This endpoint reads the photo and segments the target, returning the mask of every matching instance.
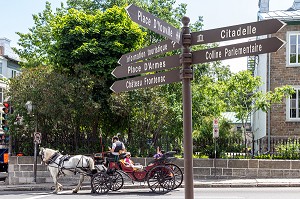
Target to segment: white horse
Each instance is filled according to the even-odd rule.
[[[41,155],[42,161],[47,165],[53,179],[54,185],[55,185],[55,189],[52,193],[57,193],[62,190],[62,185],[58,182],[58,178],[62,175],[74,175],[79,172],[80,176],[79,182],[75,189],[73,189],[73,193],[77,193],[81,186],[83,181],[86,174],[92,174],[96,171],[94,165],[94,160],[90,157],[89,157],[82,155],[77,155],[72,157],[68,156],[64,156],[59,153],[59,152],[52,149],[46,148],[40,148],[39,156],[40,155]]]

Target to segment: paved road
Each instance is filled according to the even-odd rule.
[[[181,189],[176,190],[164,195],[160,195],[154,194],[145,189],[123,190],[116,192],[112,192],[106,195],[96,195],[92,194],[87,190],[83,190],[76,194],[72,194],[70,190],[63,191],[56,195],[49,192],[34,192],[30,191],[20,192],[22,191],[9,192],[7,191],[0,193],[0,198],[11,199],[96,199],[94,198],[101,199],[161,199],[184,199],[184,189],[180,188]],[[194,189],[195,193],[195,199],[271,199],[286,199],[284,198],[293,199],[300,199],[300,187],[283,187],[271,188],[253,187],[251,188],[198,188]]]

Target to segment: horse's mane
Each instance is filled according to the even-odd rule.
[[[40,148],[40,153],[43,152],[44,153],[44,157],[43,161],[45,162],[49,160],[55,153],[60,153],[56,150],[55,150],[48,148]]]

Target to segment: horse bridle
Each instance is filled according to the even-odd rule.
[[[44,158],[44,149],[42,149],[39,154],[40,154],[41,161],[44,162],[43,160]]]
[[[41,158],[42,162],[43,162],[47,165],[51,164],[51,163],[55,162],[55,161],[61,154],[59,152],[55,152],[49,159],[44,161],[44,156],[45,158],[44,153],[44,148],[40,153]]]

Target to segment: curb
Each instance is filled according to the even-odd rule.
[[[243,188],[250,187],[248,188],[259,187],[300,187],[300,183],[253,183],[249,184],[225,183],[196,183],[195,185],[194,183],[194,188]],[[37,185],[39,186],[33,185],[15,185],[11,186],[7,185],[8,186],[0,186],[0,191],[52,191],[54,190],[54,186],[49,186]],[[126,185],[121,189],[146,189],[149,187],[146,185]],[[77,185],[64,185],[62,190],[70,190],[74,189]],[[81,190],[91,190],[91,187],[86,185],[81,187]],[[184,188],[186,186],[182,185],[181,184],[180,188]]]

